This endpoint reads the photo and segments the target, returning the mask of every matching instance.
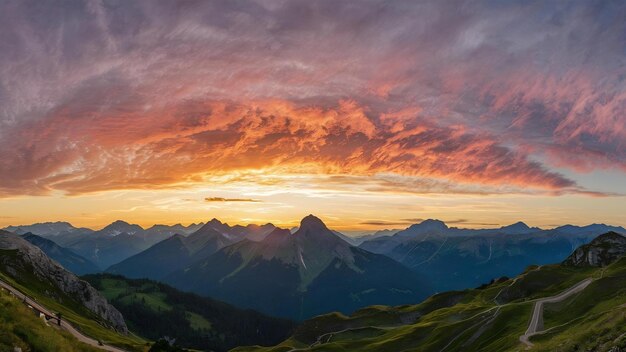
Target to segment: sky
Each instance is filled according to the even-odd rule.
[[[626,225],[626,7],[625,1],[334,1],[36,1],[8,0],[0,2],[0,225],[65,220],[79,226],[101,227],[119,218],[143,225],[201,222],[215,217],[231,223],[272,223],[289,227],[311,212],[339,230],[401,228],[425,218],[437,218],[459,227],[494,227],[522,220],[533,226],[599,223]]]

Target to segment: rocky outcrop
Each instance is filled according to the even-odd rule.
[[[578,248],[563,262],[564,265],[577,266],[597,266],[602,267],[610,264],[626,254],[626,237],[615,232],[609,232],[599,236],[589,243]]]
[[[0,248],[3,252],[0,256],[0,269],[12,277],[18,282],[23,282],[33,277],[45,287],[47,283],[52,287],[57,289],[63,294],[78,302],[104,320],[114,329],[122,333],[127,333],[128,329],[120,312],[111,305],[107,301],[99,292],[86,282],[80,279],[44,254],[42,250],[15,234],[0,230]],[[47,292],[51,296],[57,299],[54,292]]]

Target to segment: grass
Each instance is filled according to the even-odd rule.
[[[189,321],[192,329],[200,331],[207,330],[211,330],[212,326],[211,322],[202,316],[196,313],[191,312],[187,312],[186,314]]]
[[[64,319],[72,323],[73,326],[86,335],[103,342],[103,343],[117,346],[133,351],[141,351],[145,349],[146,340],[133,335],[123,335],[107,327],[107,323],[102,319],[75,300],[64,293],[51,283],[34,276],[32,268],[26,267],[15,275],[8,275],[4,272],[0,272],[0,279],[10,284],[40,303],[47,308],[53,311],[62,313]],[[0,256],[10,260],[18,255],[16,250],[0,250]],[[20,261],[16,257],[15,262]],[[13,278],[19,276],[19,280]]]
[[[73,336],[64,331],[56,329],[53,325],[48,325],[41,319],[36,316],[32,310],[27,308],[21,301],[10,295],[3,290],[0,290],[0,351],[13,351],[14,347],[19,347],[25,351],[35,351],[48,352],[65,351],[69,352],[78,351],[100,351],[77,340]]]
[[[165,303],[166,295],[162,293],[148,293],[138,292],[126,295],[119,300],[123,304],[129,305],[136,304],[141,304],[147,307],[156,312],[161,311],[167,311],[172,309],[171,305]]]

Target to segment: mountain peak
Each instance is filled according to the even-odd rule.
[[[108,225],[98,232],[108,235],[115,236],[122,233],[126,233],[132,235],[139,232],[145,230],[141,226],[134,224],[130,224],[122,220],[117,220],[112,223]]]
[[[530,227],[528,225],[521,221],[519,221],[513,224],[509,225],[509,227],[516,227],[529,229]]]
[[[443,221],[435,219],[427,219],[418,224],[414,224],[409,227],[409,229],[417,230],[418,229],[422,231],[436,231],[434,230],[444,231],[448,229],[448,227]]]
[[[422,221],[419,225],[423,226],[443,228],[447,229],[449,227],[443,221],[436,219],[427,219],[423,221]]]
[[[131,225],[127,222],[123,220],[117,220],[113,222],[108,226],[129,226]]]
[[[319,229],[328,230],[328,229],[321,219],[311,214],[302,219],[300,223],[299,229],[302,230],[315,229]]]
[[[521,221],[519,221],[512,224],[501,227],[502,230],[523,231],[526,231],[531,229],[528,225]]]
[[[206,223],[208,224],[215,225],[219,225],[224,224],[221,221],[216,218],[212,218],[211,220]]]
[[[580,266],[600,266],[600,267],[608,265],[626,254],[626,237],[616,232],[611,231],[597,237],[589,243],[576,249],[563,263],[567,265]]]

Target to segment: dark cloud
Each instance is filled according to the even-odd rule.
[[[207,202],[260,202],[260,200],[251,199],[247,198],[233,198],[213,197],[208,197],[203,199]]]

